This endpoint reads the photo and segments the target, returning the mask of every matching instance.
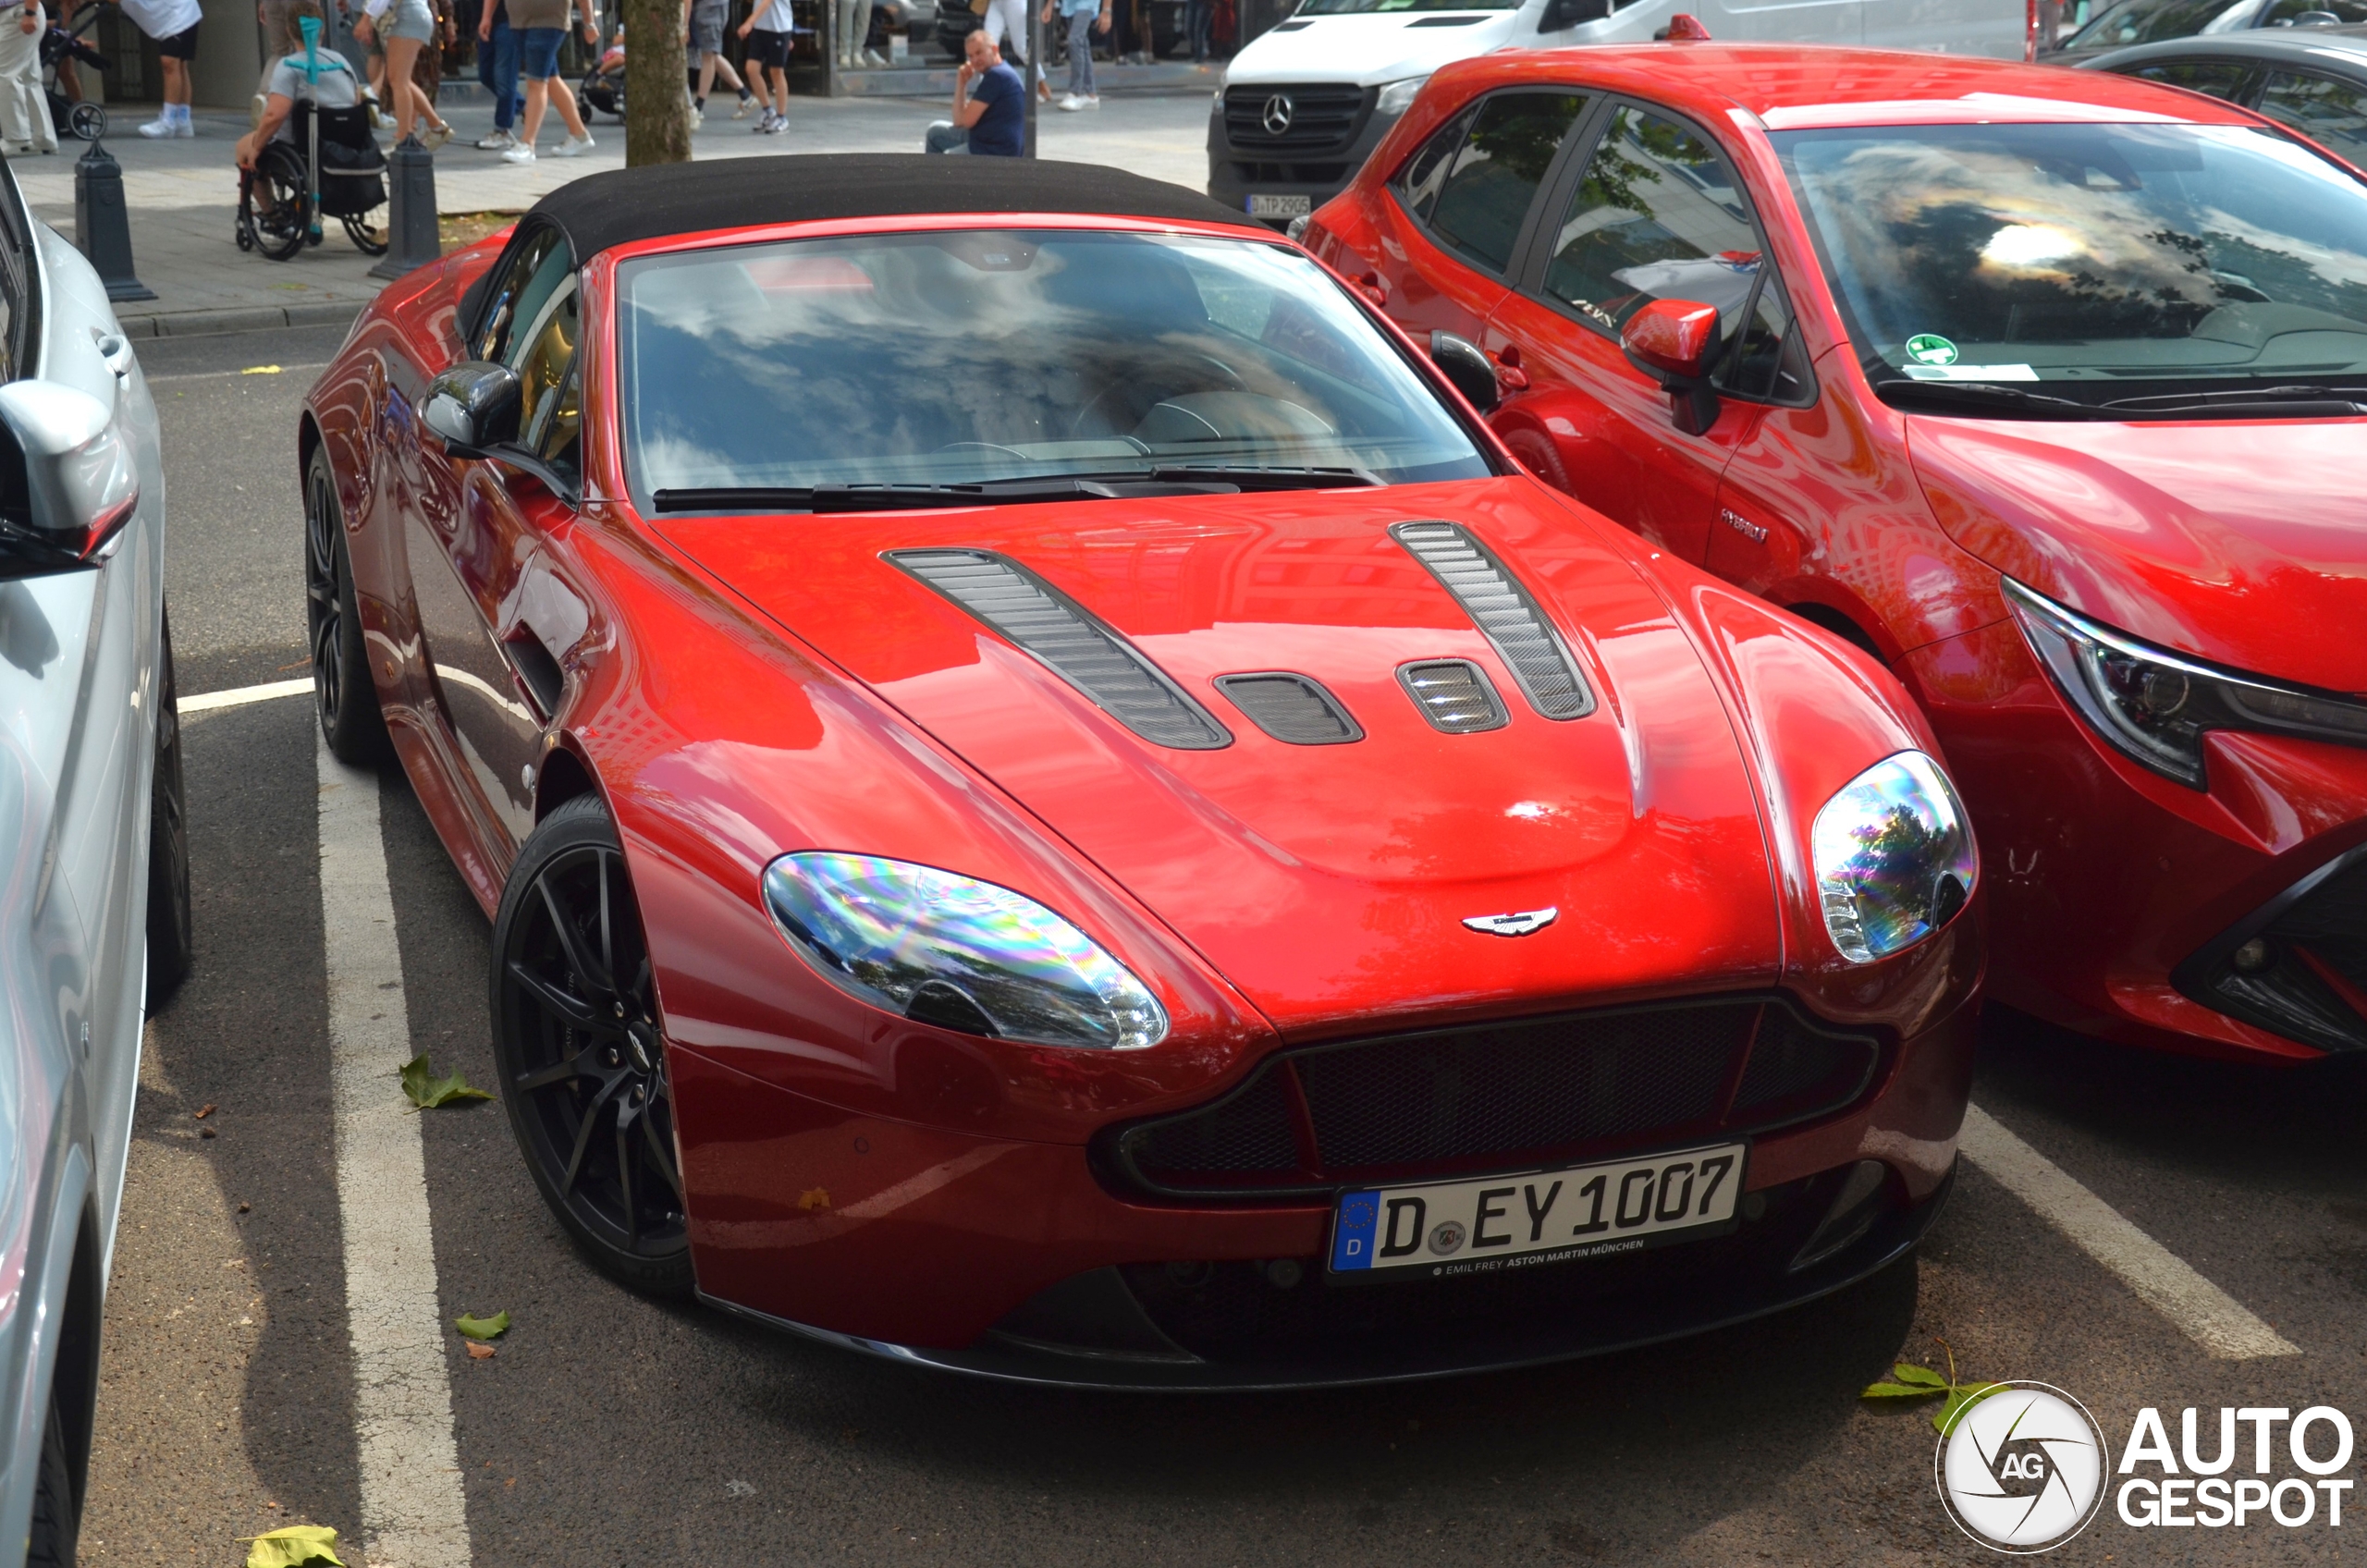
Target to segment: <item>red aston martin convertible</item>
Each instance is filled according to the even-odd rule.
[[[1476,337],[1503,368],[1493,427],[1539,474],[1667,550],[1862,643],[1906,679],[1940,734],[1994,871],[1993,996],[2070,1026],[2138,1044],[2270,1063],[2367,1048],[2367,666],[2346,629],[2367,603],[2359,452],[2367,417],[2367,189],[2355,172],[2269,121],[2220,101],[2121,77],[1925,55],[1680,43],[1490,56],[1441,70],[1346,192],[1312,220],[1307,243],[1411,328]]]
[[[1453,338],[1424,353],[1294,246],[1188,191],[1073,165],[911,158],[782,158],[596,175],[547,198],[510,232],[389,287],[311,393],[300,430],[320,719],[342,756],[393,748],[494,926],[492,1007],[502,1098],[540,1190],[591,1258],[617,1276],[871,1352],[1008,1378],[1156,1387],[1278,1386],[1515,1365],[1682,1333],[1812,1298],[1898,1256],[1931,1221],[1953,1166],[1982,956],[1975,846],[1921,717],[1892,678],[1841,643],[1674,559],[1524,474],[1453,387],[1484,363]]]

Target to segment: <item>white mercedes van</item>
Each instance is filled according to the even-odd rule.
[[[1233,59],[1212,105],[1208,133],[1210,196],[1280,226],[1321,205],[1342,190],[1431,73],[1444,64],[1505,47],[1543,48],[1650,41],[1681,11],[1694,15],[1716,40],[1844,44],[2021,58],[2026,24],[2026,0],[1303,0],[1289,18],[1257,38]]]

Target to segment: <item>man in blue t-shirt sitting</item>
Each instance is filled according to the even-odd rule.
[[[957,73],[950,120],[937,121],[927,129],[924,148],[930,153],[966,153],[978,155],[1020,156],[1024,150],[1025,87],[1019,73],[1004,62],[998,47],[982,28],[972,31],[965,40],[965,61]]]

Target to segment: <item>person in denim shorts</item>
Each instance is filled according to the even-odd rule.
[[[505,161],[523,165],[537,161],[533,148],[546,104],[556,106],[569,135],[553,155],[573,158],[595,144],[581,116],[571,91],[558,72],[558,56],[573,7],[572,0],[507,0],[511,25],[520,34],[520,76],[526,95],[519,144],[501,153]],[[582,23],[586,43],[596,46],[600,41],[596,22],[586,15]]]
[[[703,122],[707,96],[718,74],[739,94],[739,105],[732,117],[744,118],[755,103],[748,88],[724,54],[724,35],[731,0],[684,0],[691,56],[697,64],[699,74],[693,99],[691,128],[694,133]]]
[[[449,140],[452,131],[413,80],[422,49],[441,44],[438,18],[428,0],[368,0],[362,18],[354,26],[355,38],[366,44],[376,32],[386,57],[386,90],[392,99],[397,142],[411,137],[420,119],[428,123],[419,141],[431,151]]]

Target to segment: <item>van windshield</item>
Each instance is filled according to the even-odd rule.
[[[2281,135],[2247,127],[2163,124],[1977,124],[1801,130],[1774,136],[1870,375],[1878,380],[2042,384],[2045,397],[2098,404],[2127,398],[2280,386],[2367,383],[2367,185],[2344,167]]]

